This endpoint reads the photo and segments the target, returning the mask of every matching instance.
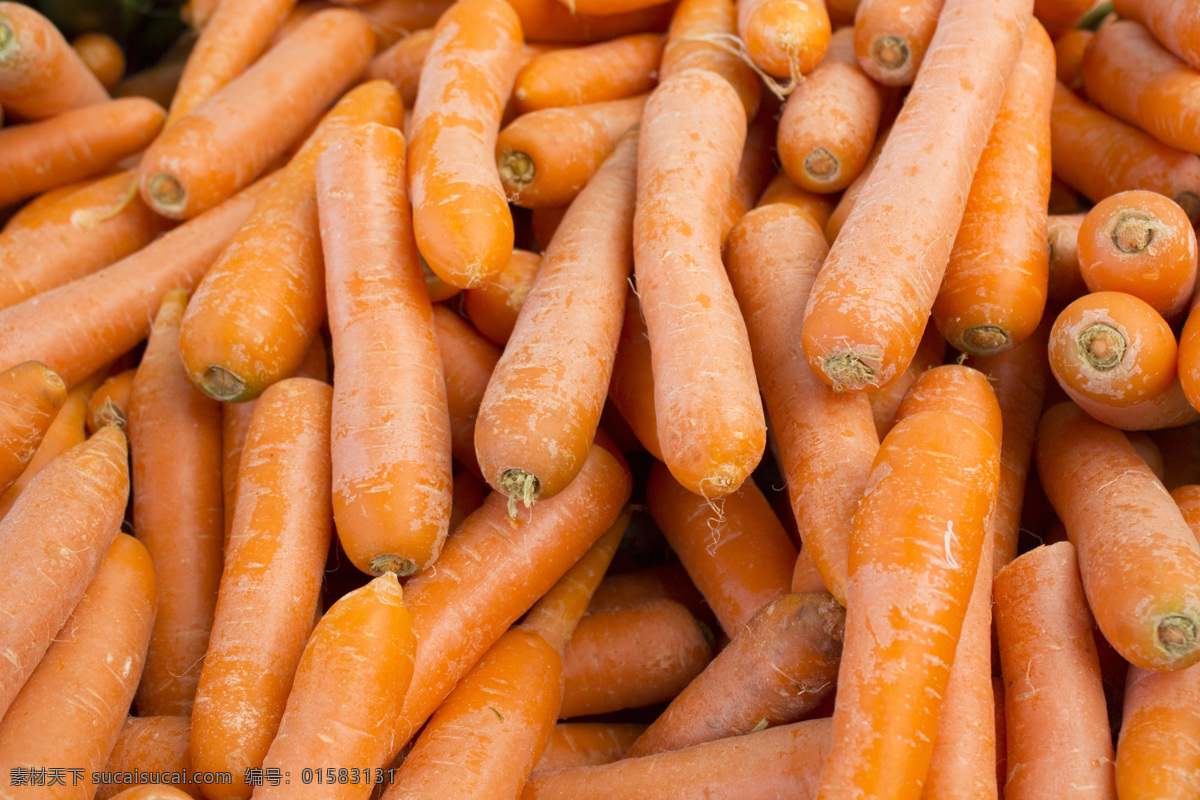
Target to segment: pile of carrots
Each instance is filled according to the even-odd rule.
[[[183,13],[193,29],[157,66],[128,77],[116,42],[90,33],[72,43],[28,5],[0,4],[0,562],[0,798],[165,799],[324,798],[950,800],[1200,800],[1200,295],[1195,227],[1200,220],[1200,4],[1177,0],[188,0]]]

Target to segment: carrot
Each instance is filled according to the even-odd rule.
[[[127,429],[129,414],[129,401],[136,369],[129,369],[108,377],[98,386],[89,399],[86,420],[86,431],[90,436],[107,425],[114,425],[123,429]]]
[[[914,4],[894,0],[861,0],[856,11],[854,24],[855,48],[859,63],[866,74],[876,81],[886,86],[912,86],[927,53],[932,47],[932,42],[943,8],[944,0],[920,0]]]
[[[763,606],[722,652],[677,697],[629,749],[625,757],[633,758],[679,749],[802,719],[832,692],[840,654],[845,611],[828,594],[787,594]]]
[[[185,117],[242,74],[267,48],[269,41],[297,0],[222,0],[203,28],[187,60],[171,103],[167,122],[168,127]]]
[[[899,421],[882,443],[853,524],[847,583],[847,616],[830,755],[822,772],[819,798],[864,796],[919,797],[933,755],[935,734],[957,644],[972,592],[999,479],[999,447],[989,432],[964,415],[940,410],[925,410]]]
[[[635,759],[625,759],[606,765],[581,767],[536,775],[526,784],[520,800],[636,800],[649,797],[703,797],[712,800],[754,800],[773,797],[811,797],[815,795],[817,776],[830,748],[830,724],[828,719],[816,719],[710,742],[681,750],[662,753]]]
[[[481,404],[475,435],[476,452],[486,482],[510,498],[514,514],[518,499],[528,508],[534,500],[551,497],[566,487],[582,467],[597,430],[613,368],[632,264],[629,244],[634,212],[637,135],[625,137],[569,208],[537,272],[511,338],[496,367]]]
[[[315,175],[321,154],[350,129],[373,121],[393,126],[399,123],[401,108],[395,89],[384,81],[375,81],[361,85],[345,95],[325,116],[316,131],[283,171],[281,180],[268,189],[248,219],[201,281],[183,319],[180,348],[189,377],[208,395],[218,400],[240,402],[258,397],[265,388],[295,371],[326,314]]]
[[[7,111],[28,119],[45,119],[68,111],[108,100],[108,93],[50,20],[28,6],[12,2],[2,2],[0,6],[0,102]]]
[[[546,108],[569,106],[618,100],[635,96],[653,89],[663,48],[663,38],[655,34],[636,34],[589,46],[561,50],[540,55],[522,68],[514,80],[513,101],[518,113],[525,113]]]
[[[1113,0],[1114,9],[1123,17],[1145,25],[1166,48],[1196,69],[1200,69],[1200,15],[1194,7],[1157,0]]]
[[[271,387],[257,404],[242,456],[237,504],[208,650],[201,670],[192,713],[191,758],[195,771],[232,773],[233,782],[205,789],[211,799],[249,797],[244,770],[261,767],[284,712],[284,705],[312,625],[331,534],[329,443],[330,386],[311,379],[289,378]]]
[[[890,128],[877,132],[876,140],[867,161],[858,175],[845,189],[828,218],[824,227],[827,241],[830,245],[835,241],[868,181],[888,136]]]
[[[1194,407],[1200,409],[1200,314],[1197,310],[1200,306],[1194,301],[1179,338],[1177,368],[1179,382],[1183,393],[1190,404]]]
[[[654,384],[651,365],[651,355],[646,325],[636,293],[631,291],[628,297],[609,389],[609,395],[622,417],[632,429],[643,448],[657,459],[662,461],[662,452],[657,433],[657,421],[654,405]]]
[[[1006,800],[1020,800],[1070,795],[1115,799],[1112,744],[1088,606],[1078,576],[1074,546],[1065,542],[1038,548],[1016,559],[995,576],[995,605],[1005,697],[1007,778],[1003,792]]]
[[[779,172],[768,184],[758,199],[758,205],[766,205],[774,203],[784,203],[792,205],[804,212],[823,232],[835,205],[829,197],[803,189],[793,183],[785,172]]]
[[[745,328],[719,257],[719,209],[724,207],[745,136],[745,125],[735,93],[708,71],[695,68],[665,79],[648,101],[639,142],[636,207],[633,235],[637,287],[651,345],[658,438],[666,465],[686,489],[707,497],[722,496],[737,489],[757,464],[765,446],[765,425]],[[708,368],[711,363],[723,364],[719,373]],[[709,98],[704,105],[696,105],[694,97]],[[707,354],[702,361],[693,356],[701,350]]]
[[[974,177],[961,223],[932,312],[942,336],[961,351],[979,355],[992,354],[1020,344],[1035,331],[1045,308],[1048,280],[1048,251],[1046,221],[1051,175],[1049,117],[1054,88],[1052,43],[1038,21],[1032,21]]]
[[[778,141],[779,159],[790,178],[805,189],[816,192],[835,192],[846,188],[862,172],[874,143],[887,92],[864,74],[855,59],[853,49],[853,31],[844,29],[833,35],[824,59],[787,99],[779,126]]]
[[[108,35],[98,32],[89,32],[75,38],[71,44],[72,48],[107,92],[111,92],[121,80],[124,75],[126,63],[124,52],[116,41]]]
[[[683,606],[671,600],[662,599],[589,614],[580,622],[566,649],[564,659],[564,687],[560,717],[565,719],[651,705],[672,699],[701,673],[713,656],[710,635]]]
[[[914,381],[926,371],[942,364],[945,357],[946,343],[932,319],[928,323],[913,359],[900,377],[888,385],[865,393],[871,407],[878,438],[882,440],[895,424],[897,411],[903,398]]]
[[[151,100],[164,107],[168,107],[175,91],[185,65],[185,61],[166,61],[126,77],[113,89],[113,96],[117,98],[132,97],[143,97]]]
[[[140,677],[155,614],[156,580],[151,558],[145,547],[133,537],[121,534],[114,539],[84,594],[48,650],[8,709],[0,726],[0,759],[11,782],[11,765],[61,766],[83,768],[80,789],[66,784],[46,790],[44,796],[58,798],[91,797],[95,789],[94,773],[102,768],[117,739]]]
[[[0,311],[0,364],[39,359],[58,372],[69,387],[75,385],[108,362],[131,349],[148,334],[154,314],[167,290],[193,287],[236,232],[265,188],[265,181],[250,188],[209,213],[168,232],[139,251],[98,272],[37,296],[36,302],[25,303]]]
[[[1038,428],[1037,461],[1040,480],[1077,551],[1083,583],[1094,616],[1107,641],[1128,661],[1145,669],[1178,670],[1200,659],[1200,642],[1196,621],[1200,600],[1193,576],[1200,567],[1200,548],[1165,489],[1121,433],[1093,420],[1067,402],[1047,410]]]
[[[573,14],[580,14],[601,16],[616,13],[625,13],[644,9],[656,5],[657,0],[559,0]]]
[[[729,233],[741,218],[754,207],[769,183],[778,171],[774,149],[777,130],[777,113],[764,109],[749,125],[737,171],[730,189],[721,224],[721,241],[724,248]]]
[[[1126,437],[1142,459],[1146,462],[1157,479],[1165,483],[1165,466],[1161,452],[1155,442],[1148,434],[1141,432],[1126,432]]]
[[[333,8],[308,19],[294,34],[164,132],[145,152],[139,167],[141,197],[160,214],[175,219],[187,219],[221,202],[259,175],[291,146],[313,121],[363,71],[374,49],[368,23],[357,12]]]
[[[574,14],[559,0],[508,0],[519,18],[526,39],[537,42],[594,43],[636,33],[665,31],[676,5],[669,2],[629,12],[599,15]]]
[[[554,726],[545,749],[533,770],[533,774],[576,767],[602,765],[620,760],[631,745],[646,728],[644,724],[628,723],[560,723]]]
[[[1071,29],[1056,37],[1054,42],[1056,57],[1056,78],[1068,88],[1077,93],[1083,91],[1084,81],[1082,70],[1084,54],[1094,34],[1093,30]]]
[[[1034,14],[1045,28],[1051,37],[1056,40],[1068,33],[1075,27],[1076,23],[1081,23],[1081,17],[1098,4],[1093,0],[1034,0]]]
[[[1049,362],[1056,379],[1072,398],[1079,396],[1113,407],[1126,407],[1154,398],[1169,389],[1176,378],[1177,343],[1169,325],[1150,305],[1128,294],[1107,291],[1088,294],[1073,302],[1059,314],[1051,330],[1049,344]]]
[[[481,475],[475,449],[476,420],[484,393],[501,354],[500,350],[485,339],[468,323],[443,306],[434,304],[433,309],[433,321],[442,363],[451,431],[451,444],[454,457],[474,474]]]
[[[807,548],[801,547],[794,567],[791,588],[791,592],[814,593],[828,593],[828,589],[816,568],[810,552]]]
[[[341,544],[356,567],[375,576],[389,570],[407,576],[432,565],[446,536],[451,504],[451,428],[432,313],[411,228],[405,186],[397,177],[404,174],[404,139],[396,130],[370,124],[350,132],[321,157],[316,181],[334,350],[338,373],[333,403],[332,442],[334,515]]]
[[[1196,284],[1197,260],[1196,236],[1184,211],[1169,198],[1142,189],[1119,193],[1104,199],[1089,211],[1080,227],[1077,242],[1080,273],[1090,292],[1124,292],[1146,302],[1166,319],[1178,319],[1190,303]]]
[[[60,376],[39,362],[29,361],[17,365],[0,374],[0,492],[7,490],[20,476],[30,462],[67,397],[67,388]]]
[[[121,777],[124,782],[127,774],[139,770],[148,773],[147,778],[154,774],[165,775],[190,773],[190,762],[188,751],[190,719],[184,716],[131,717],[123,723],[102,772],[111,778]],[[124,783],[108,783],[102,781],[97,784],[95,800],[109,800],[125,789]],[[192,782],[165,787],[171,790],[178,790],[197,800],[202,797],[199,786]],[[155,788],[147,791],[164,790],[161,784],[147,784]]]
[[[376,37],[377,43],[376,50],[380,51],[392,45],[410,32],[432,28],[443,13],[453,4],[453,0],[367,0],[354,7],[369,21]]]
[[[181,11],[181,16],[196,30],[201,31],[222,0],[186,0],[186,4]]]
[[[969,419],[990,435],[997,446],[1001,446],[1003,433],[1002,412],[988,377],[979,370],[959,364],[938,366],[924,372],[910,387],[897,412],[897,423],[918,413],[933,410],[957,413]]]
[[[811,0],[743,0],[738,5],[738,32],[750,56],[758,66],[770,74],[782,78],[792,78],[812,72],[825,55],[830,42],[831,28],[829,17],[824,2]]]
[[[25,225],[38,216],[60,202],[81,191],[117,173],[112,170],[104,174],[87,178],[54,188],[36,196],[26,202],[9,217],[3,227],[3,233],[10,233]]]
[[[412,108],[416,100],[421,70],[433,42],[435,32],[431,29],[415,30],[373,58],[365,74],[368,80],[384,79],[391,82],[395,85],[406,108]]]
[[[664,564],[629,573],[607,575],[594,594],[588,610],[592,612],[617,608],[656,599],[671,599],[683,605],[699,620],[712,619],[712,612],[707,606],[703,596],[695,587],[682,565],[675,560]]]
[[[1081,275],[1078,251],[1078,232],[1086,215],[1082,213],[1061,215],[1050,214],[1047,219],[1047,232],[1049,247],[1049,276],[1047,298],[1050,305],[1057,306],[1064,305],[1087,293],[1088,289]]]
[[[1115,406],[1094,400],[1082,395],[1066,394],[1092,418],[1107,425],[1126,431],[1150,431],[1176,427],[1200,421],[1200,413],[1189,401],[1177,379],[1167,390],[1147,400],[1128,406]]]
[[[1180,205],[1194,224],[1200,219],[1200,157],[1171,147],[1078,98],[1065,86],[1057,84],[1051,115],[1051,149],[1055,174],[1095,203],[1122,190],[1141,189],[1167,195]]]
[[[738,31],[738,10],[733,0],[682,0],[672,15],[659,71],[660,84],[682,71],[699,68],[711,71],[726,79],[736,91],[744,106],[747,120],[755,119],[761,102],[761,81],[751,66],[726,43]]]
[[[512,90],[523,32],[515,11],[502,0],[469,0],[452,6],[439,21],[422,71],[409,140],[408,172],[413,208],[413,225],[419,250],[434,273],[450,284],[461,287],[479,285],[504,267],[514,246],[513,225],[501,182],[492,161],[504,103]]]
[[[480,332],[497,346],[504,347],[511,336],[519,314],[534,281],[542,256],[526,250],[514,249],[507,265],[489,280],[463,292],[463,311]]]
[[[138,786],[126,790],[114,796],[120,800],[187,800],[191,795],[172,786]]]

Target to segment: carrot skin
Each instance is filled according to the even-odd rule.
[[[66,386],[60,376],[39,362],[29,361],[17,365],[0,374],[0,491],[7,490],[20,476],[35,454],[67,397]]]
[[[645,729],[645,725],[630,723],[559,723],[554,727],[542,756],[534,767],[533,773],[545,772],[582,766],[591,766],[611,763],[621,759],[630,746]]]
[[[109,99],[107,92],[50,20],[28,6],[12,2],[5,2],[0,5],[0,102],[7,111],[31,120],[39,120],[58,115],[70,110],[104,102]]]
[[[113,777],[137,770],[162,775],[190,772],[188,745],[190,730],[190,718],[185,716],[163,716],[141,717],[130,716],[126,719],[102,771]],[[128,788],[124,784],[98,783],[94,800],[109,800]],[[195,783],[170,785],[166,788],[181,791],[184,795],[200,800],[203,796]],[[164,784],[145,784],[150,787],[160,787]]]

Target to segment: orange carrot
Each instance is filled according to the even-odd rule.
[[[624,13],[598,15],[573,14],[560,0],[508,0],[517,14],[527,40],[538,42],[594,43],[636,33],[665,31],[675,6],[670,2]]]
[[[1200,412],[1189,402],[1180,382],[1176,379],[1166,391],[1147,400],[1128,406],[1115,406],[1091,399],[1083,395],[1067,393],[1069,397],[1095,420],[1125,431],[1150,431],[1187,425],[1200,420]]]
[[[108,93],[50,20],[28,6],[13,2],[2,2],[0,6],[0,102],[6,110],[28,119],[44,119],[68,111],[108,100]]]
[[[1152,472],[1159,481],[1165,481],[1165,467],[1162,454],[1154,440],[1148,434],[1141,432],[1126,432],[1126,438],[1150,468]]]
[[[658,441],[657,422],[653,400],[654,389],[648,333],[636,293],[631,291],[628,297],[608,394],[622,417],[634,432],[641,445],[658,460],[662,460],[662,451]]]
[[[315,178],[320,155],[348,130],[371,121],[393,126],[399,123],[401,108],[395,89],[384,81],[374,81],[360,85],[345,95],[325,116],[315,132],[283,171],[281,179],[268,189],[247,220],[199,284],[182,323],[180,347],[185,367],[196,385],[215,400],[240,402],[258,397],[267,386],[295,372],[324,317],[326,304]]]
[[[474,474],[482,476],[476,455],[475,442],[476,419],[488,383],[501,354],[500,350],[485,339],[469,324],[443,306],[434,304],[433,309],[433,323],[441,358],[451,430],[451,444],[454,457]]]
[[[504,103],[510,93],[517,69],[522,32],[517,14],[502,0],[467,0],[451,7],[439,20],[431,48],[423,66],[413,118],[407,163],[416,240],[422,256],[435,274],[456,287],[476,286],[503,268],[513,248],[514,235],[512,219],[493,159]]]
[[[784,172],[779,172],[769,183],[758,200],[758,205],[766,205],[774,203],[785,203],[795,206],[806,214],[822,231],[828,222],[835,205],[829,197],[803,189],[792,182]]]
[[[663,48],[663,38],[655,34],[637,34],[585,47],[568,49],[540,55],[520,70],[515,79],[513,94],[514,105],[520,114],[540,109],[612,101],[636,96],[653,88]]]
[[[802,547],[799,552],[793,572],[791,588],[792,592],[813,593],[829,593],[827,588],[817,569],[808,549]]]
[[[1049,247],[1049,276],[1047,297],[1049,304],[1057,306],[1064,305],[1076,299],[1088,291],[1081,274],[1078,252],[1078,233],[1086,215],[1082,213],[1061,215],[1050,214],[1047,219],[1047,232]]]
[[[10,782],[14,765],[81,767],[82,778],[77,787],[64,783],[41,791],[43,797],[55,798],[91,797],[95,790],[95,773],[101,770],[119,735],[142,670],[155,613],[156,579],[150,555],[141,542],[123,533],[115,538],[83,595],[48,650],[6,712],[0,728],[0,761]],[[26,794],[19,790],[9,796]]]
[[[750,56],[757,65],[768,73],[777,77],[794,79],[813,71],[825,54],[830,42],[831,28],[829,17],[823,0],[742,0],[738,4],[738,32]]]
[[[309,378],[291,378],[272,386],[257,404],[241,460],[238,499],[207,655],[201,668],[192,716],[191,759],[195,771],[231,772],[233,782],[205,789],[211,800],[250,797],[244,770],[261,767],[284,712],[284,705],[312,625],[331,536],[329,441],[330,386]]]
[[[161,776],[190,773],[190,759],[188,753],[190,718],[183,716],[130,717],[126,719],[101,773],[113,778],[120,776],[121,783],[106,783],[102,781],[97,784],[95,800],[110,800],[126,788],[127,775],[139,770],[147,774],[147,779],[154,774]],[[168,785],[169,790],[178,790],[197,800],[203,796],[195,783]],[[160,791],[161,784],[147,784],[155,788],[146,791]]]
[[[777,113],[765,109],[749,125],[737,171],[730,189],[721,224],[721,242],[724,247],[730,231],[745,214],[753,208],[778,170],[775,157],[774,145],[777,131]]]
[[[126,63],[124,52],[116,41],[105,33],[89,32],[75,38],[71,44],[72,48],[105,89],[111,92],[121,80],[124,75]]]
[[[27,361],[0,373],[0,492],[7,490],[20,476],[30,462],[67,397],[67,388],[60,376],[39,362]]]
[[[102,175],[87,178],[54,188],[36,196],[25,203],[11,215],[4,225],[3,232],[8,233],[17,229],[47,210],[74,194],[87,188],[117,173],[112,171]]]
[[[1032,21],[974,176],[964,214],[932,312],[942,336],[961,351],[979,355],[996,353],[1020,344],[1035,331],[1045,308],[1048,278],[1047,209],[1051,178],[1049,117],[1054,88],[1052,43],[1039,22]]]
[[[871,408],[878,437],[881,441],[895,424],[897,411],[903,398],[914,381],[927,370],[941,365],[945,358],[946,343],[932,319],[928,323],[913,359],[900,377],[888,385],[865,393]]]
[[[355,5],[355,10],[361,13],[370,23],[377,39],[377,51],[390,46],[411,32],[432,28],[443,13],[453,4],[453,0],[366,0]]]
[[[670,561],[655,567],[613,575],[606,576],[593,596],[588,611],[600,611],[634,605],[651,600],[672,599],[691,612],[693,616],[702,621],[716,621],[711,610],[704,602],[704,597],[692,582],[682,564],[677,561]]]
[[[331,8],[307,20],[294,34],[164,132],[145,153],[139,167],[141,196],[159,213],[174,219],[187,219],[221,202],[259,175],[294,143],[313,121],[364,69],[373,51],[373,38],[367,22],[355,11]]]
[[[961,222],[971,181],[1004,91],[1004,78],[1016,63],[1029,19],[1028,2],[1005,0],[984,10],[964,0],[949,0],[941,15],[925,63],[863,191],[842,229],[814,286],[803,328],[803,345],[812,369],[837,390],[884,386],[900,376],[913,357],[951,253],[953,235]],[[897,193],[908,198],[901,209],[893,204]]]
[[[943,0],[920,0],[914,4],[895,0],[861,0],[856,11],[854,24],[855,48],[859,63],[866,74],[883,85],[892,86],[908,86],[913,84],[932,42],[943,8]]]
[[[645,729],[645,725],[633,723],[559,723],[554,728],[540,759],[534,767],[533,773],[612,763],[621,759],[631,745]]]
[[[113,90],[113,97],[143,97],[152,100],[165,108],[169,106],[185,64],[183,60],[165,61],[124,78]]]
[[[396,130],[373,124],[351,131],[321,157],[316,181],[335,362],[338,366],[332,413],[333,504],[340,543],[358,569],[376,576],[388,571],[407,576],[432,565],[447,534],[451,502],[451,429],[437,340],[412,229],[404,183],[404,139]]]
[[[215,11],[222,0],[186,0],[186,4],[181,11],[181,16],[196,30],[201,30],[206,25],[208,20]]]
[[[1193,578],[1200,566],[1200,548],[1174,502],[1122,433],[1093,420],[1068,402],[1049,409],[1038,427],[1037,462],[1040,479],[1078,554],[1080,568],[1090,607],[1104,636],[1127,661],[1146,669],[1172,670],[1186,667],[1200,659],[1200,627],[1197,623],[1200,595]]]
[[[406,108],[412,108],[416,100],[422,66],[433,42],[434,34],[433,29],[424,29],[415,31],[401,39],[373,59],[366,71],[366,79],[371,80],[383,79],[389,81],[395,85]]]
[[[1114,0],[1113,4],[1119,16],[1139,22],[1146,26],[1165,47],[1188,62],[1194,68],[1200,70],[1200,10],[1188,4],[1173,3],[1168,0]]]
[[[582,467],[597,431],[613,369],[632,265],[630,242],[634,211],[637,135],[626,135],[571,205],[537,271],[510,340],[497,365],[480,406],[475,445],[484,479],[496,490],[529,507],[534,500],[551,497],[567,486]]]
[[[1082,73],[1084,54],[1091,39],[1094,35],[1094,31],[1079,29],[1072,29],[1056,37],[1054,42],[1056,57],[1056,78],[1068,88],[1078,93],[1083,90],[1084,80]]]
[[[744,106],[747,120],[755,120],[761,101],[761,81],[750,64],[730,49],[728,42],[738,31],[738,10],[733,0],[682,0],[672,16],[659,72],[660,84],[683,70],[698,68],[711,71],[726,79],[736,91]]]
[[[519,314],[534,281],[542,256],[526,250],[515,249],[506,266],[489,280],[475,287],[464,290],[462,308],[468,318],[483,335],[498,346],[504,347],[511,336]]]
[[[114,425],[124,429],[128,427],[129,411],[129,401],[136,369],[129,369],[108,377],[98,386],[89,399],[86,421],[86,431],[90,436],[107,425]]]

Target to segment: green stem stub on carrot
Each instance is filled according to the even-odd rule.
[[[253,399],[244,396],[246,391],[246,382],[223,367],[214,365],[205,369],[199,387],[206,395],[223,402],[240,402],[245,399]]]
[[[501,476],[501,490],[509,497],[508,506],[509,516],[516,518],[516,504],[519,499],[528,510],[537,498],[540,488],[538,478],[530,473],[519,469],[508,469]]]
[[[1107,371],[1117,366],[1123,359],[1126,347],[1125,338],[1118,329],[1105,323],[1099,322],[1091,325],[1081,332],[1077,340],[1080,354],[1083,361],[1098,371]]]
[[[1192,617],[1181,614],[1173,614],[1164,618],[1157,627],[1157,637],[1162,647],[1174,657],[1186,655],[1200,645],[1200,636],[1198,636],[1197,621]]]
[[[1123,253],[1134,254],[1142,252],[1153,242],[1157,226],[1154,220],[1145,214],[1134,212],[1130,212],[1120,216],[1113,225],[1111,236],[1114,245]]]
[[[889,34],[877,37],[871,46],[871,52],[872,58],[881,69],[892,71],[899,70],[905,67],[910,59],[910,51],[905,41],[897,36]]]
[[[535,164],[527,153],[516,151],[505,151],[501,156],[498,162],[498,167],[501,178],[505,184],[522,188],[532,183],[536,175]]]
[[[963,333],[958,348],[974,355],[990,355],[1005,351],[1011,347],[1012,341],[1008,333],[1000,327],[995,325],[983,325],[967,329]]]
[[[165,212],[177,211],[185,207],[187,199],[186,191],[180,182],[172,175],[165,173],[158,173],[151,178],[148,185],[149,198],[156,211]]]

